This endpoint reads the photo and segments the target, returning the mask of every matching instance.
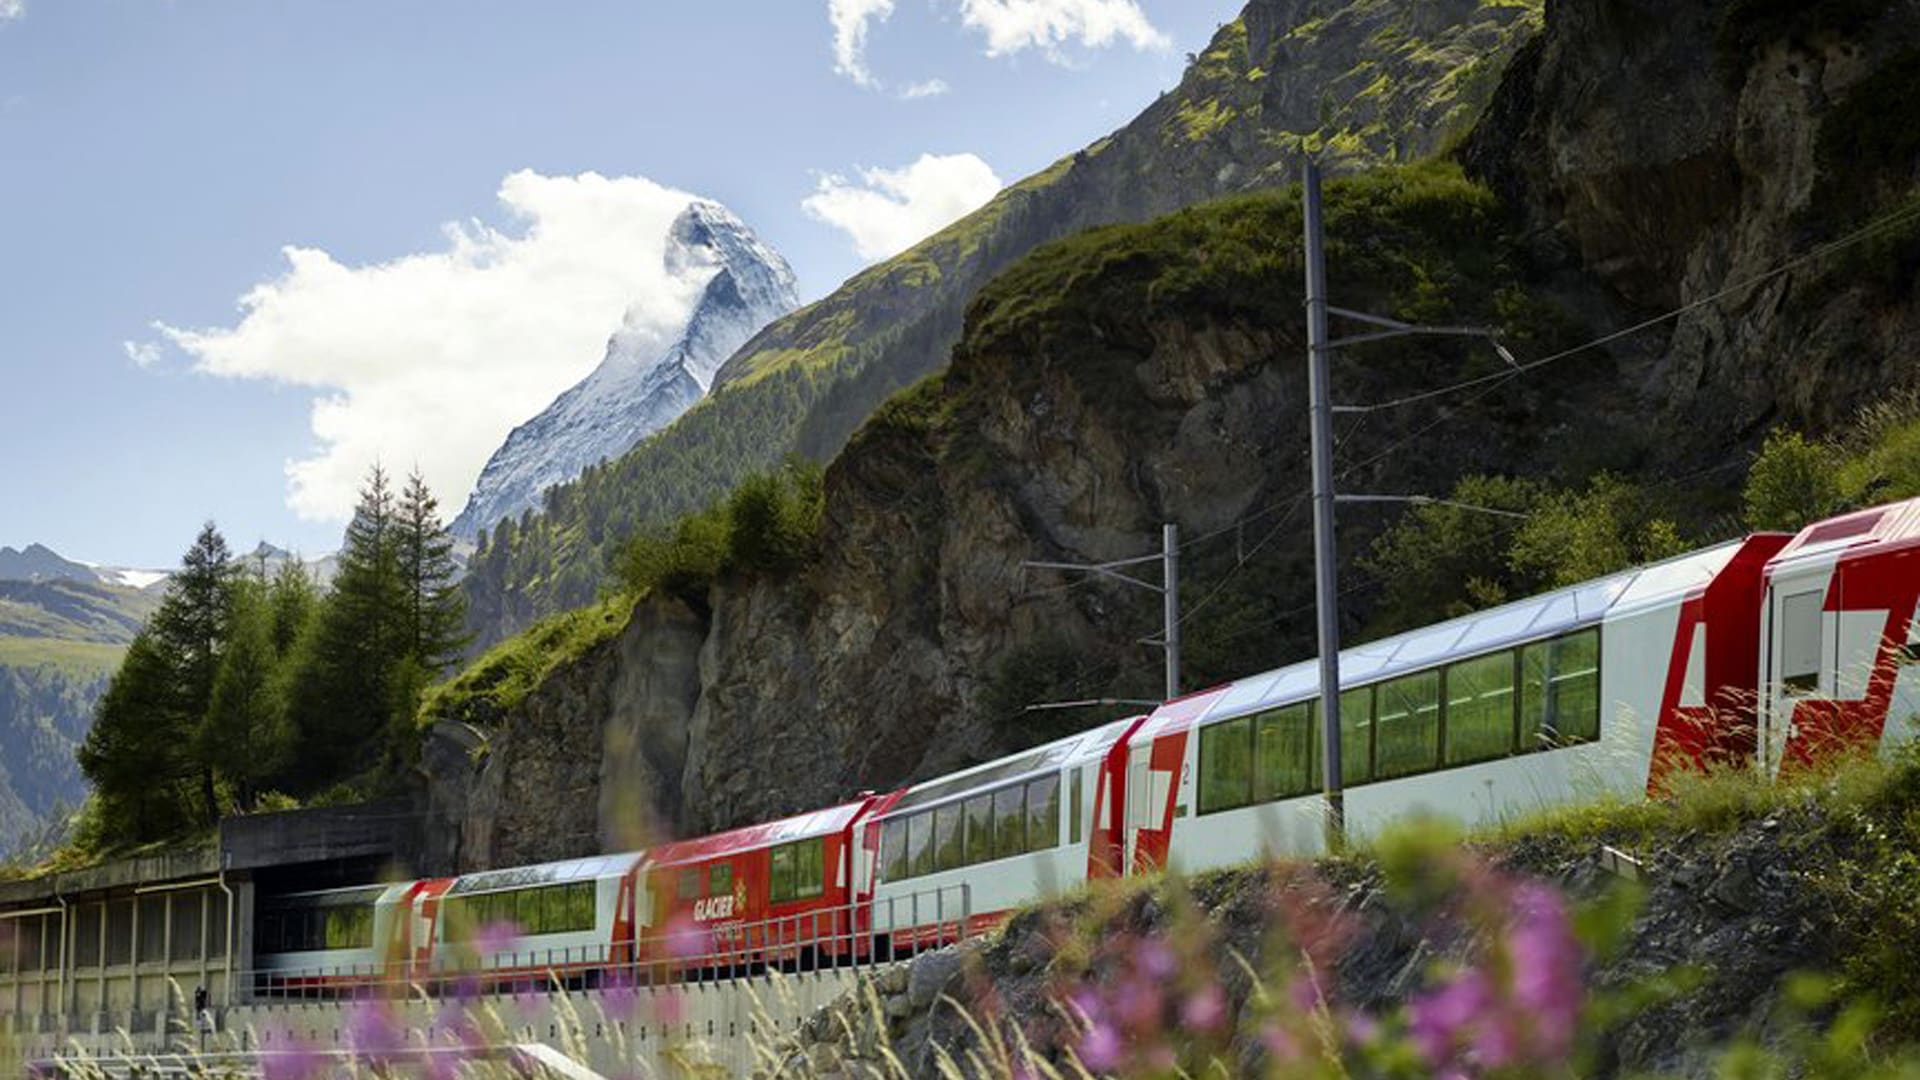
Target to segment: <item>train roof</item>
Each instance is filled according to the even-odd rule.
[[[1767,563],[1768,573],[1788,568],[1795,563],[1810,563],[1865,553],[1862,549],[1876,548],[1894,550],[1920,545],[1920,498],[1841,515],[1809,524]]]
[[[373,904],[389,904],[401,901],[417,882],[405,881],[395,883],[355,886],[281,894],[263,897],[262,902],[278,908],[319,908]]]
[[[1047,744],[913,785],[884,812],[889,815],[920,808],[970,793],[1044,773],[1057,771],[1071,764],[1100,756],[1113,746],[1139,716],[1135,715],[1111,721],[1097,728],[1071,735]]]
[[[771,822],[745,826],[720,833],[674,841],[651,848],[646,853],[650,867],[668,867],[738,854],[793,841],[834,834],[844,830],[874,801],[871,796],[836,806]]]
[[[457,877],[445,893],[450,896],[478,893],[621,876],[631,870],[641,857],[641,853],[636,852],[600,856],[479,872]]]
[[[1746,541],[1733,541],[1340,651],[1341,686],[1350,688],[1595,625],[1610,615],[1619,615],[1687,597],[1705,588],[1729,564]],[[1320,685],[1318,659],[1309,659],[1167,703],[1157,710],[1140,732],[1141,738],[1178,730],[1204,720],[1255,712],[1317,697]]]

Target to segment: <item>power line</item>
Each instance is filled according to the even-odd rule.
[[[1508,368],[1439,388],[1372,404],[1335,406],[1335,412],[1363,415],[1429,400],[1488,383],[1498,384],[1579,353],[1625,338],[1786,274],[1810,262],[1820,260],[1890,229],[1920,217],[1920,204],[1900,209],[1839,239],[1820,246],[1762,273],[1731,285],[1667,312],[1545,357],[1513,365]]]

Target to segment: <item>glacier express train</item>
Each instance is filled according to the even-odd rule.
[[[1307,661],[1221,685],[994,762],[804,815],[630,853],[440,879],[293,895],[262,902],[257,949],[271,993],[376,979],[433,980],[457,973],[592,981],[618,969],[675,979],[721,968],[830,963],[917,948],[984,929],[1018,906],[1093,878],[1228,865],[1262,855],[1313,855],[1323,847],[1317,663]],[[1914,738],[1920,721],[1920,499],[1816,522],[1794,535],[1760,534],[1342,651],[1340,739],[1349,831],[1364,836],[1412,813],[1438,814],[1474,826],[1607,793],[1657,792],[1674,770],[1743,763],[1776,775],[1848,748],[1876,749]]]

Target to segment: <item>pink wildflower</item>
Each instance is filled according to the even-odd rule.
[[[1192,1030],[1204,1033],[1217,1032],[1224,1026],[1228,1007],[1225,993],[1218,984],[1210,982],[1188,997],[1181,1010],[1181,1021],[1184,1026]]]
[[[1118,1067],[1124,1059],[1124,1041],[1118,1031],[1110,1024],[1097,1023],[1085,1033],[1080,1043],[1078,1051],[1081,1062],[1090,1071],[1095,1073],[1108,1072]]]

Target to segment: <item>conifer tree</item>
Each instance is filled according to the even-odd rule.
[[[189,745],[210,705],[214,683],[229,630],[235,583],[240,572],[226,541],[212,521],[206,523],[184,556],[180,568],[170,580],[161,603],[150,621],[155,646],[175,679],[178,708],[170,723],[174,736]],[[218,820],[219,808],[213,766],[191,753],[187,758],[198,776],[201,822],[210,825]]]
[[[301,649],[300,671],[293,681],[290,702],[298,742],[290,778],[295,789],[314,790],[360,773],[380,760],[391,699],[391,671],[405,653],[406,603],[398,554],[395,499],[383,468],[373,467],[345,535],[331,594],[322,606],[309,644]]]
[[[400,573],[406,600],[405,654],[415,659],[428,677],[439,675],[459,654],[469,640],[463,629],[465,618],[465,598],[457,586],[458,565],[453,555],[453,541],[439,517],[438,502],[417,470],[410,475],[396,511],[395,530]]]
[[[95,722],[77,753],[79,765],[93,787],[101,834],[133,845],[177,835],[194,822],[189,777],[193,772],[187,753],[190,718],[184,707],[177,670],[153,631],[143,629],[135,638],[96,709]]]
[[[235,585],[228,638],[214,683],[209,706],[200,725],[194,748],[195,756],[229,785],[239,810],[251,812],[265,780],[273,774],[282,756],[277,742],[281,705],[276,670],[282,657],[275,641],[275,615],[267,582],[251,574]]]

